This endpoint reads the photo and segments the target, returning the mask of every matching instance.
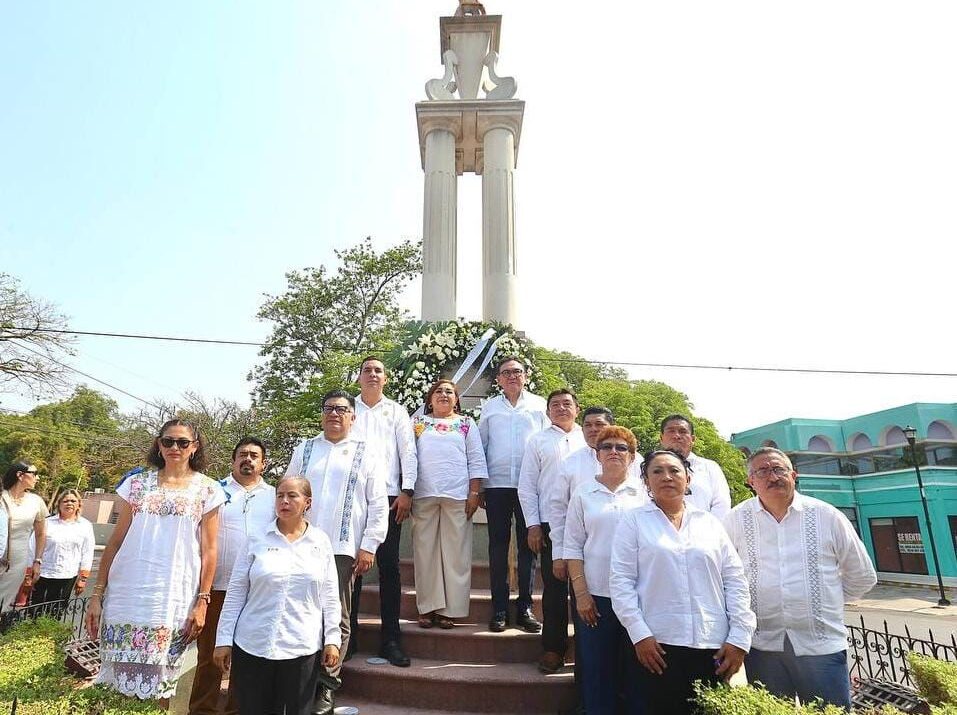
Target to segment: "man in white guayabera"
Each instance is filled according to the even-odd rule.
[[[757,617],[757,629],[744,664],[749,682],[761,681],[771,693],[808,702],[816,697],[849,710],[851,703],[846,651],[847,635],[844,619],[844,603],[861,597],[876,584],[876,574],[864,546],[846,517],[833,506],[795,491],[797,474],[786,454],[776,448],[762,447],[748,458],[748,483],[758,495],[736,506],[724,519],[725,526],[741,558],[750,589],[751,607]]]

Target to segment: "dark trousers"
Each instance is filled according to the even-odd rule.
[[[551,529],[547,523],[542,524],[543,539],[540,554],[543,585],[542,607],[543,611],[542,643],[544,651],[557,653],[564,657],[568,642],[567,632],[568,628],[568,587],[567,582],[556,578],[553,572],[552,543],[549,537]]]
[[[53,606],[60,614],[71,596],[76,577],[57,579],[40,576],[36,582],[30,598],[30,603],[34,605],[53,602],[60,602],[57,608]]]
[[[785,635],[783,651],[764,651],[752,648],[745,658],[745,668],[749,683],[762,682],[770,693],[792,700],[796,694],[802,702],[810,702],[819,697],[826,703],[850,710],[851,706],[850,685],[846,649],[830,654],[797,656],[789,639]]]
[[[508,568],[508,553],[512,530],[512,520],[514,516],[517,544],[518,566],[518,596],[516,607],[520,611],[530,608],[532,601],[532,583],[534,575],[535,554],[529,549],[527,541],[527,531],[516,488],[488,488],[484,491],[488,525],[490,584],[494,613],[507,612],[509,597]]]
[[[213,662],[212,657],[215,644],[217,627],[225,597],[225,591],[213,590],[210,595],[210,601],[207,607],[205,625],[197,641],[197,663],[189,703],[189,715],[235,715],[240,712],[236,697],[236,677],[230,676],[227,703],[224,710],[220,711],[219,703],[223,674]]]
[[[272,660],[250,655],[233,643],[230,682],[235,681],[240,715],[310,715],[319,671],[320,657],[318,653],[285,660]]]
[[[399,549],[402,525],[395,522],[396,512],[390,508],[397,497],[389,496],[389,504],[388,529],[386,539],[379,547],[376,553],[376,560],[379,576],[379,586],[381,633],[381,644],[391,641],[400,642],[401,636],[399,622],[401,602],[401,590],[399,556]],[[358,632],[358,618],[363,580],[359,575],[355,580],[352,597],[351,622],[351,639],[356,639]]]
[[[577,651],[581,657],[581,675],[580,688],[585,711],[589,715],[642,715],[644,711],[637,681],[639,665],[626,630],[620,623],[612,608],[611,599],[607,597],[593,596],[599,616],[597,624],[594,628],[581,623],[576,626]]]
[[[340,659],[337,665],[332,668],[321,667],[319,675],[319,685],[335,690],[341,687],[340,675],[343,658],[348,649],[351,630],[351,625],[352,597],[354,581],[353,569],[355,561],[353,557],[341,555],[335,555],[335,563],[337,568],[341,614],[340,626],[342,639],[340,651]]]
[[[638,663],[639,685],[644,701],[646,712],[656,715],[690,715],[695,712],[693,683],[697,680],[701,680],[707,685],[719,684],[720,679],[715,673],[716,666],[713,659],[717,648],[697,649],[660,643],[665,652],[664,659],[667,665],[661,675],[653,674]]]

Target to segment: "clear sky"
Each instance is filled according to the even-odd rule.
[[[489,2],[487,10],[504,15],[499,74],[515,76],[527,105],[516,178],[521,326],[538,343],[598,359],[650,362],[955,372],[954,271],[957,208],[957,4],[947,1],[665,2]],[[455,10],[455,1],[375,2],[88,3],[38,2],[0,4],[0,269],[16,275],[31,293],[60,305],[75,329],[259,340],[269,331],[253,317],[264,295],[283,291],[285,270],[329,262],[333,252],[371,234],[380,248],[421,234],[422,184],[413,103],[424,98],[424,81],[441,75],[437,18]],[[726,434],[789,416],[840,418],[914,401],[955,401],[956,378],[837,377],[635,368],[633,377],[663,380],[683,391]],[[82,338],[72,365],[147,399],[173,399],[184,390],[246,402],[256,349]],[[465,175],[459,181],[459,313],[474,319],[480,311],[480,178]],[[28,409],[31,396],[3,394],[0,406]],[[418,284],[404,297],[411,311],[419,310]],[[115,394],[123,409],[136,409],[137,401]]]

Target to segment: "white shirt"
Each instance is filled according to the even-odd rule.
[[[310,525],[299,539],[291,543],[280,533],[274,524],[267,532],[248,541],[245,554],[238,559],[234,567],[217,627],[215,647],[236,645],[249,654],[271,660],[285,660],[318,652],[325,645],[341,645],[341,606],[338,593],[338,576],[330,542],[324,532]]]
[[[566,516],[571,495],[575,493],[583,483],[589,482],[602,472],[596,451],[587,444],[568,456],[561,464],[555,481],[549,492],[547,506],[549,516],[550,536],[553,560],[563,558],[563,547]],[[628,470],[628,477],[638,481],[641,504],[649,501],[646,489],[640,478],[641,456],[637,455]]]
[[[0,560],[5,558],[6,554],[8,535],[8,522],[9,518],[5,506],[1,500],[0,503]]]
[[[312,508],[306,513],[310,523],[322,529],[330,539],[335,554],[356,558],[360,549],[374,554],[387,534],[388,502],[383,467],[378,454],[368,448],[366,443],[349,435],[338,443],[332,443],[321,434],[300,444],[295,448],[286,475],[304,475],[311,484],[313,495]]]
[[[58,514],[46,518],[46,540],[42,558],[40,576],[45,578],[64,579],[76,577],[80,571],[91,571],[95,544],[95,537],[91,522],[80,516],[71,521],[64,521]],[[34,554],[36,546],[35,532],[30,538],[29,552]],[[2,512],[0,518],[5,520],[6,514]]]
[[[660,643],[701,649],[718,648],[727,642],[749,651],[756,618],[749,608],[748,586],[738,554],[718,520],[712,515],[686,503],[681,529],[677,530],[656,504],[650,503],[622,514],[614,539],[609,582],[613,609],[634,643],[652,635]]]
[[[628,477],[613,492],[596,480],[582,485],[572,496],[568,508],[568,516],[566,524],[563,558],[583,560],[585,583],[589,593],[596,596],[610,597],[609,574],[612,546],[620,517],[625,511],[641,506],[647,502],[646,489],[634,477]]]
[[[726,478],[720,466],[712,460],[706,459],[697,455],[692,452],[688,458],[691,468],[691,477],[690,484],[691,494],[686,496],[685,501],[703,510],[711,513],[719,519],[723,519],[731,510],[731,500],[730,489]]]
[[[865,594],[876,584],[876,574],[863,544],[844,515],[828,503],[795,492],[793,501],[781,523],[765,510],[757,496],[745,501],[735,507],[725,519],[725,526],[742,559],[750,588],[751,607],[757,615],[758,627],[754,637],[754,647],[759,650],[782,651],[785,634],[789,638],[796,655],[824,655],[846,650],[847,633],[844,621],[844,604]]]
[[[248,491],[231,475],[219,482],[226,495],[226,501],[220,511],[217,544],[217,564],[212,589],[218,591],[224,591],[229,583],[234,562],[244,551],[247,537],[264,534],[276,517],[275,504],[275,488],[261,479]]]
[[[435,418],[429,414],[416,419],[413,428],[417,440],[419,473],[416,484],[415,498],[428,497],[443,497],[464,501],[468,495],[470,479],[487,479],[486,463],[479,432],[473,420],[466,416],[451,418]]]
[[[571,453],[586,445],[581,427],[576,424],[568,433],[560,427],[552,423],[547,429],[533,434],[528,440],[522,462],[518,487],[518,497],[527,527],[551,522],[548,501],[562,463]]]
[[[479,422],[479,427],[487,463],[489,478],[486,488],[518,488],[522,461],[527,441],[533,433],[546,429],[551,423],[546,413],[547,405],[543,398],[523,390],[516,404],[512,405],[504,395],[499,395],[489,400],[483,405]]]
[[[382,449],[382,458],[387,478],[387,495],[397,497],[402,489],[414,489],[417,473],[417,459],[415,439],[412,430],[412,425],[408,412],[403,407],[393,400],[383,397],[374,405],[370,407],[364,403],[360,395],[356,399],[356,420],[351,432],[358,438],[364,439],[371,445]]]

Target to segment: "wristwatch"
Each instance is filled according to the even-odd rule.
[[[405,495],[411,498],[413,497],[414,491],[413,489],[401,489],[401,492]]]

